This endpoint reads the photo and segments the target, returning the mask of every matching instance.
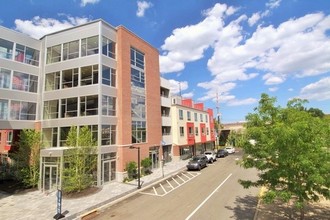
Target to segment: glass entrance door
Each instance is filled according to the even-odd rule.
[[[103,161],[102,164],[103,168],[102,166],[103,173],[102,171],[102,177],[103,183],[105,183],[109,182],[113,180],[115,180],[115,173],[116,165],[116,161],[112,160],[106,160],[108,161]]]
[[[149,158],[151,159],[152,163],[152,169],[157,168],[158,168],[158,151],[149,151]]]
[[[45,165],[44,168],[43,189],[46,191],[50,191],[55,190],[57,189],[58,181],[58,169],[57,165]]]

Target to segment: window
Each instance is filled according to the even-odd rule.
[[[67,146],[66,141],[67,143],[67,138],[71,127],[61,127],[60,130],[60,144],[61,148],[63,146]]]
[[[49,91],[56,90],[60,89],[60,72],[52,72],[54,73],[50,73],[46,74],[45,85],[45,91]]]
[[[208,115],[205,115],[205,122],[208,123]]]
[[[189,111],[187,111],[187,120],[190,121],[191,121],[191,112]]]
[[[9,111],[8,106],[8,100],[0,99],[0,119],[3,120],[8,120],[8,115]]]
[[[61,61],[61,45],[55,45],[57,46],[48,47],[47,50],[47,64],[49,64],[59,62]]]
[[[193,134],[193,127],[188,127],[189,136],[192,136]]]
[[[142,143],[146,142],[146,122],[144,121],[132,121],[132,143]]]
[[[0,58],[8,59],[12,59],[13,51],[13,47],[14,43],[0,38]]]
[[[203,114],[200,114],[200,121],[203,122]]]
[[[112,87],[116,87],[116,70],[112,68],[106,66],[102,66],[102,84],[107,85]]]
[[[98,65],[92,65],[94,66],[90,66],[82,67],[81,70],[81,86],[89,85],[93,84],[97,84],[98,82]]]
[[[62,99],[61,102],[61,118],[72,117],[77,117],[77,108],[78,106],[77,97],[73,97],[75,98]]]
[[[98,36],[92,36],[94,37],[85,38],[81,40],[81,56],[87,56],[97,54],[99,53],[99,43]]]
[[[205,127],[202,127],[201,129],[202,131],[201,130],[202,135],[205,135]]]
[[[139,119],[145,119],[146,117],[146,111],[145,96],[134,94],[132,94],[131,97],[131,104],[132,114],[132,118]]]
[[[208,136],[209,134],[209,128],[207,126],[206,130]]]
[[[98,125],[83,125],[85,126],[80,126],[79,129],[78,133],[79,131],[80,133],[80,131],[83,127],[87,127],[91,133],[92,137],[91,135],[91,141],[95,143],[96,144],[95,146],[97,145],[98,135]]]
[[[138,70],[133,68],[131,68],[131,80],[132,86],[143,88],[145,88],[145,77],[144,72]]]
[[[109,116],[116,116],[116,99],[115,97],[107,96],[103,95],[102,98],[102,115]]]
[[[67,60],[77,58],[79,57],[79,40],[75,40],[77,41],[74,41],[66,43],[63,44],[63,60]]]
[[[105,37],[102,37],[102,54],[106,56],[110,57],[114,59],[116,58],[115,55],[115,46],[116,46],[115,42],[114,42],[109,39]]]
[[[39,60],[40,52],[37,50],[29,47],[23,46],[25,45],[16,44],[15,59],[15,61],[21,62],[29,64],[36,66],[39,66]]]
[[[42,139],[44,147],[57,147],[57,140],[58,128],[44,128],[42,131]]]
[[[183,120],[183,110],[179,109],[179,119],[182,120]]]
[[[53,119],[58,118],[59,102],[58,100],[52,100],[48,101],[45,101],[44,104],[43,119]]]
[[[116,144],[116,125],[102,125],[101,138],[102,138],[101,143],[101,145],[112,145]]]
[[[24,73],[17,72],[15,71],[13,76],[13,80],[12,87],[14,90],[28,91],[29,92],[37,93],[38,77]]]
[[[62,72],[62,88],[66,88],[77,87],[78,85],[78,68],[74,68],[76,69],[72,69],[64,70]]]
[[[13,131],[7,131],[7,143],[6,144],[8,145],[12,145],[13,135]]]
[[[199,131],[198,127],[195,127],[195,135],[198,136],[199,135]]]
[[[184,136],[184,127],[182,127],[178,128],[180,129],[180,135],[181,137]]]
[[[93,115],[97,115],[98,113],[98,96],[96,95],[92,95],[94,96],[86,96],[80,97],[80,115],[85,116]]]
[[[135,48],[131,48],[131,65],[132,65],[139,68],[144,69],[144,54],[136,49]]]
[[[0,88],[9,89],[10,87],[10,81],[11,75],[11,71],[3,68],[0,68]]]
[[[36,103],[27,102],[21,101],[15,101],[13,100],[12,99],[10,107],[11,105],[10,119],[15,120],[35,120],[36,116]]]
[[[198,121],[198,117],[197,113],[194,113],[194,121],[197,122]]]

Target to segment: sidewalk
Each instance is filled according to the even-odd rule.
[[[47,195],[40,191],[35,191],[19,195],[9,195],[0,191],[0,213],[2,220],[32,220],[36,219],[45,220],[51,220],[56,213],[57,207],[57,201],[56,192],[53,192]],[[126,183],[114,182],[103,186],[101,190],[94,194],[86,197],[73,199],[67,199],[63,198],[62,203],[62,208],[61,212],[66,216],[62,220],[80,219],[85,214],[103,206],[110,205],[110,203],[114,203],[131,195],[138,192],[137,187],[137,181],[132,181],[134,182]],[[172,162],[165,164],[164,169],[160,168],[153,170],[153,173],[147,176],[141,178],[142,190],[152,183],[159,181],[164,177],[167,177],[185,168],[187,161],[180,161],[176,162]]]

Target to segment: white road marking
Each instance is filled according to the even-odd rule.
[[[185,220],[189,220],[204,204],[210,199],[215,192],[217,192],[217,191],[232,175],[232,173],[231,173],[213,192],[197,207]]]

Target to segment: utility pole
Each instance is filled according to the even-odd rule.
[[[220,147],[220,136],[221,132],[220,117],[220,111],[219,96],[217,91],[216,96],[216,100],[217,104],[216,107],[217,111],[217,115],[218,129],[217,128],[218,132],[218,144]]]

